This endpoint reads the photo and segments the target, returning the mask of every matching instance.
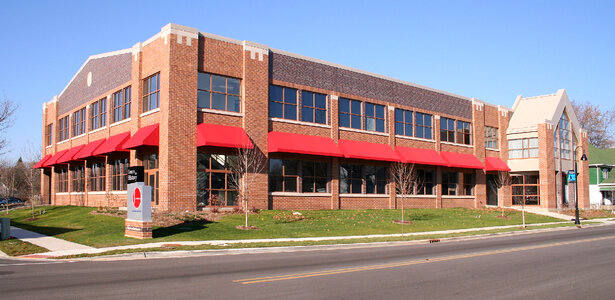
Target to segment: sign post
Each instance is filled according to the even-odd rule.
[[[128,167],[127,204],[127,217],[125,221],[125,236],[140,239],[145,239],[152,238],[151,198],[151,186],[144,185],[144,169],[142,166]]]

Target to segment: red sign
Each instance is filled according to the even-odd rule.
[[[139,188],[135,188],[133,195],[133,199],[132,199],[134,207],[138,209],[141,203],[141,192]]]

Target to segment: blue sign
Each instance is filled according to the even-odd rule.
[[[573,170],[569,170],[571,171],[568,171],[567,177],[567,181],[571,183],[575,183],[577,179],[577,175]]]

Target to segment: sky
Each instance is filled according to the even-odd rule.
[[[15,160],[26,152],[40,151],[42,136],[42,104],[60,93],[90,55],[128,48],[153,36],[167,23],[176,23],[226,37],[260,43],[275,48],[383,75],[511,108],[517,95],[532,96],[555,93],[559,89],[565,88],[571,100],[588,101],[605,109],[615,108],[615,95],[609,91],[615,82],[615,1],[312,1],[230,1],[27,1],[4,1],[0,13],[0,26],[3,30],[3,38],[0,44],[0,98],[6,98],[19,105],[12,127],[4,133],[9,143],[9,149],[0,159]]]

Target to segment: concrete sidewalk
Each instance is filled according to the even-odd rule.
[[[95,248],[67,241],[57,238],[48,236],[33,232],[23,229],[11,226],[11,236],[19,239],[47,249],[53,252],[60,251],[87,251],[91,250]]]
[[[546,216],[569,221],[574,218],[573,216],[562,214],[556,212],[548,211],[544,209],[534,207],[530,207],[526,206],[524,211],[529,213]],[[524,209],[520,206],[513,206],[509,208],[511,208],[520,211]]]

